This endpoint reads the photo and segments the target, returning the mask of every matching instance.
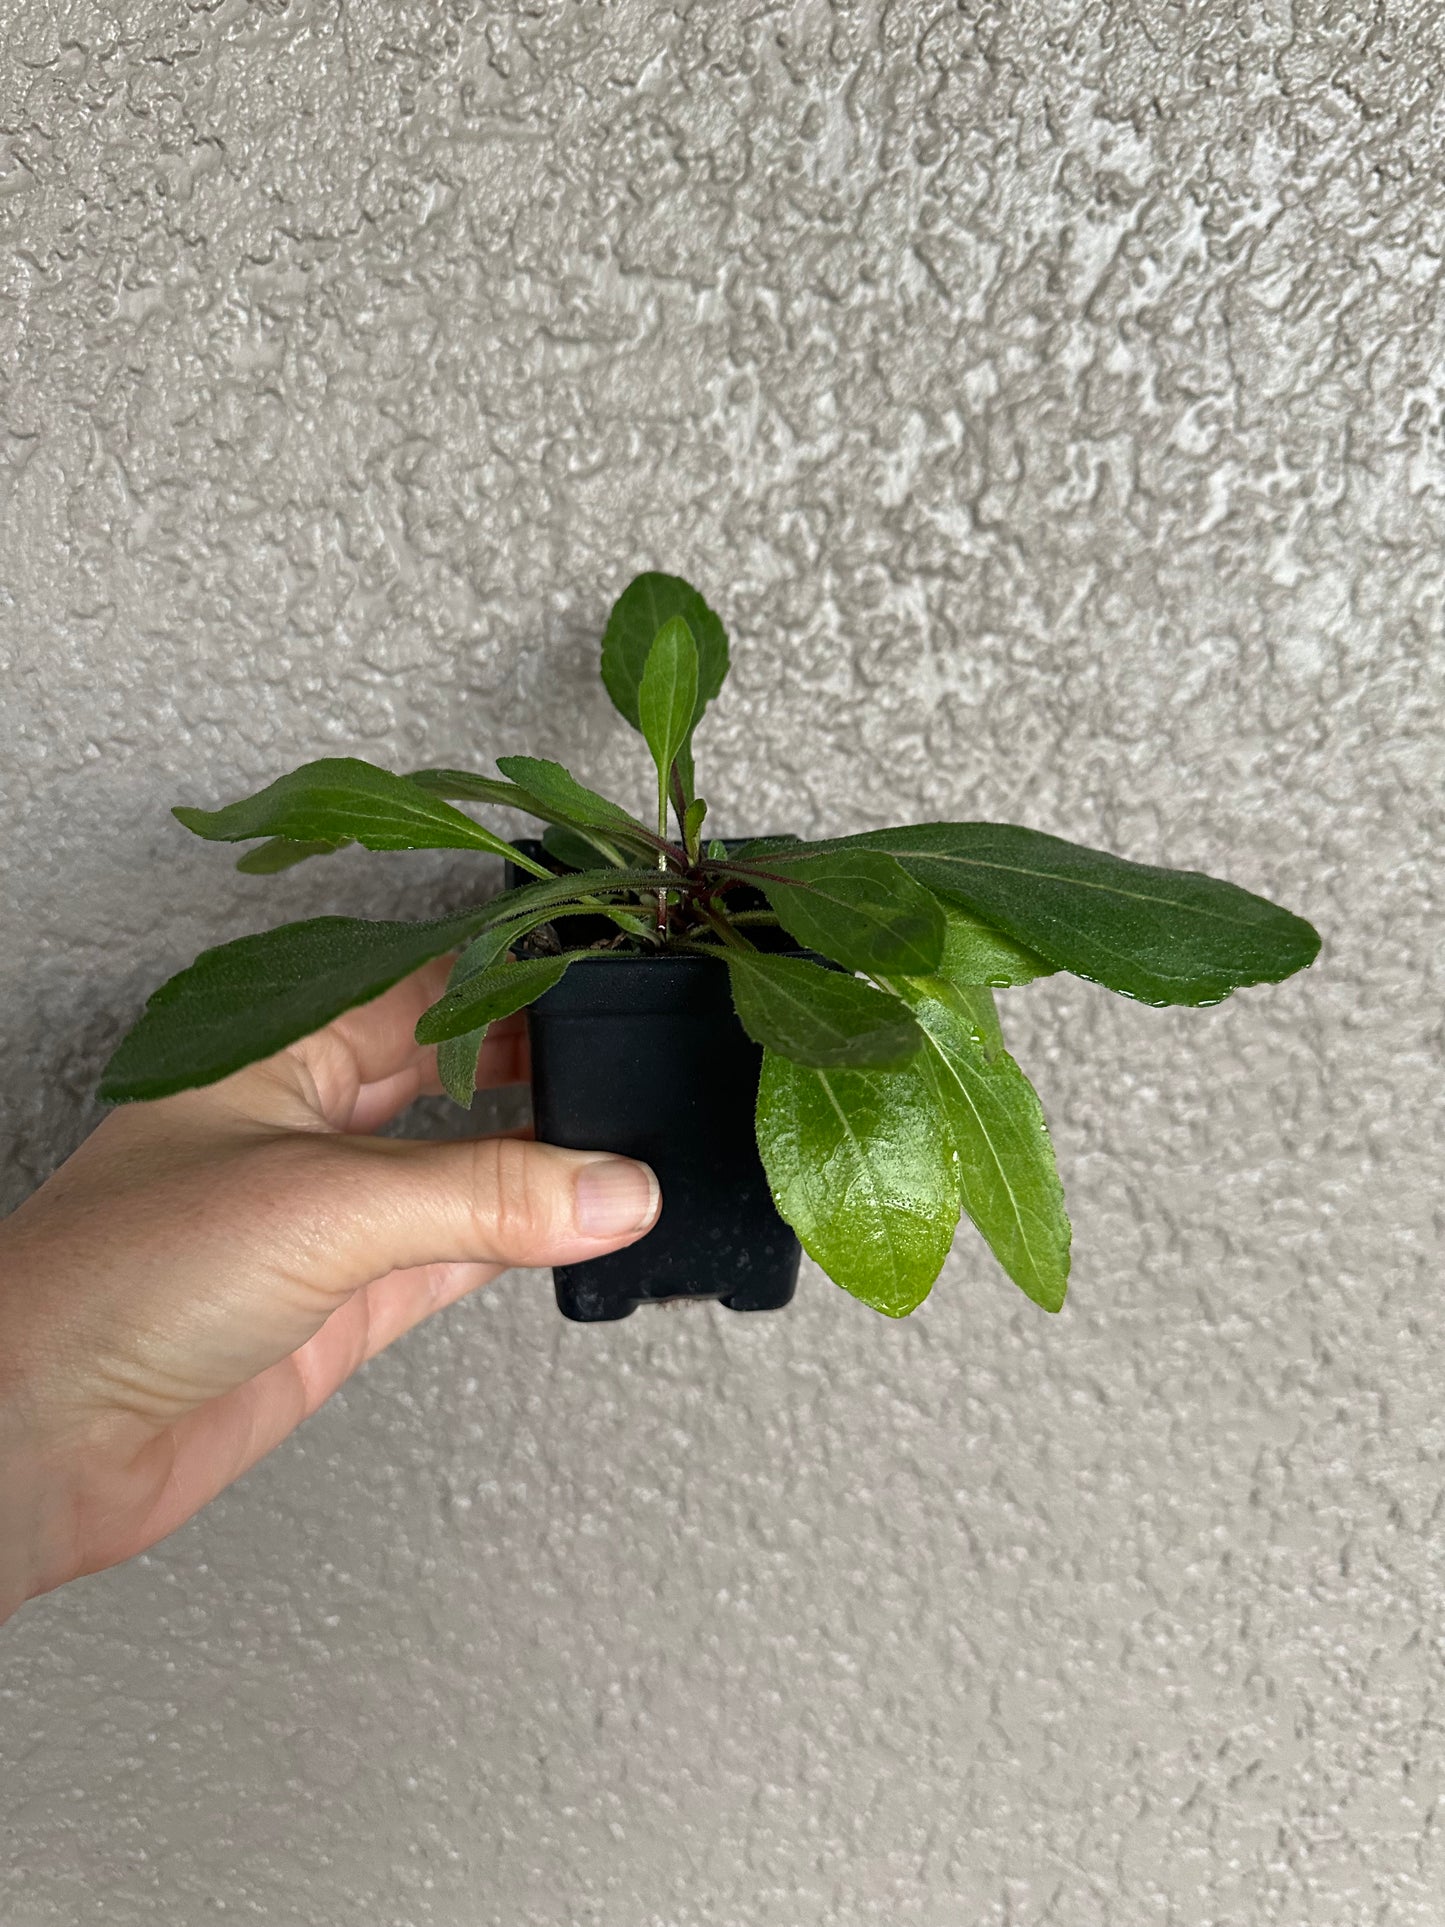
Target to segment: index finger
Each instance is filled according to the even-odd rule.
[[[455,949],[416,970],[367,1003],[353,1007],[316,1032],[286,1048],[308,1070],[321,1117],[335,1129],[354,1129],[362,1094],[369,1091],[373,1100],[363,1107],[369,1129],[401,1109],[421,1092],[438,1093],[442,1089],[437,1072],[436,1046],[422,1046],[415,1041],[414,1028],[421,1014],[444,993],[450,968],[458,953]],[[525,1033],[522,1012],[490,1028],[478,1068],[478,1084],[518,1081],[525,1073],[525,1051],[518,1046]]]
[[[440,1095],[444,1089],[436,1062],[436,1045],[420,1051],[421,1062],[381,1080],[361,1085],[351,1113],[340,1128],[355,1134],[372,1133],[401,1112],[420,1095]],[[530,1071],[529,1039],[524,1011],[493,1022],[487,1029],[474,1071],[475,1091],[526,1082]]]

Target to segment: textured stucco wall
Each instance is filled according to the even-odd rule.
[[[1440,710],[1445,531],[1444,30],[1432,5],[1223,0],[787,5],[346,0],[0,0],[0,589],[5,1205],[16,1203],[92,1126],[97,1069],[151,986],[209,942],[322,909],[412,915],[471,899],[479,873],[461,858],[347,855],[264,881],[179,831],[168,805],[229,799],[312,754],[352,751],[398,767],[537,748],[641,803],[646,772],[594,679],[594,644],[610,597],[642,565],[693,575],[731,623],[737,671],[698,745],[720,829],[845,829],[916,816],[993,815],[1237,879],[1313,917],[1328,947],[1307,977],[1200,1012],[1153,1012],[1064,978],[1009,996],[1005,1021],[1049,1111],[1076,1230],[1071,1301],[1050,1321],[965,1236],[922,1311],[893,1326],[806,1269],[795,1308],[770,1320],[693,1307],[589,1331],[559,1321],[543,1274],[515,1274],[378,1360],[295,1439],[153,1555],[28,1607],[0,1638],[3,1927],[209,1927],[213,1921],[459,1927],[1438,1927],[1445,1914],[1441,1327],[1438,1295]]]

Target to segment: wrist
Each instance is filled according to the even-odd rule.
[[[44,1485],[32,1444],[23,1434],[21,1423],[8,1398],[0,1410],[0,1624],[11,1617],[27,1600],[45,1588],[41,1576],[44,1563],[44,1541],[47,1535],[42,1496]]]
[[[0,1375],[0,1624],[13,1615],[26,1601],[59,1585],[73,1573],[66,1566],[75,1553],[74,1522],[80,1514],[76,1479],[77,1451],[55,1435],[46,1421],[36,1374],[27,1371],[13,1348]]]

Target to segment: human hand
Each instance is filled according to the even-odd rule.
[[[441,1143],[369,1135],[421,1093],[440,1093],[435,1050],[413,1042],[415,1020],[444,990],[451,959],[445,956],[282,1052],[204,1088],[116,1108],[36,1193],[0,1224],[0,1620],[26,1599],[136,1554],[169,1534],[308,1417],[355,1369],[423,1319],[514,1265],[545,1266],[589,1258],[633,1242],[654,1223],[661,1201],[654,1173],[632,1160],[541,1145],[518,1133]],[[491,1027],[478,1066],[478,1085],[514,1083],[528,1075],[522,1015]]]

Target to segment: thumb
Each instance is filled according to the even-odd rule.
[[[305,1194],[324,1212],[329,1249],[312,1280],[342,1294],[388,1271],[441,1263],[469,1262],[494,1267],[566,1265],[631,1244],[654,1225],[662,1203],[659,1182],[648,1164],[609,1153],[568,1150],[518,1137],[501,1136],[451,1142],[340,1136],[326,1141],[334,1167],[330,1182]]]
[[[161,1099],[135,1118],[109,1117],[7,1226],[18,1263],[46,1280],[46,1292],[8,1294],[0,1354],[31,1355],[57,1419],[113,1406],[121,1384],[126,1411],[148,1424],[166,1423],[241,1388],[316,1342],[325,1356],[307,1397],[324,1396],[366,1357],[443,1303],[514,1265],[546,1267],[601,1255],[644,1236],[658,1217],[661,1190],[649,1166],[626,1158],[506,1137],[440,1142],[313,1132],[208,1133],[188,1111],[189,1135],[173,1133]]]

